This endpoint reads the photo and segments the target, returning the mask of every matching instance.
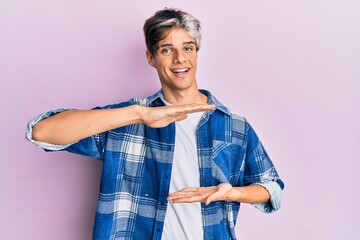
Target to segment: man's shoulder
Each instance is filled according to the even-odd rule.
[[[144,98],[134,97],[126,101],[110,104],[103,106],[98,106],[93,109],[109,109],[120,108],[129,106],[134,105],[148,106],[149,102],[149,99],[150,101],[151,97]]]
[[[153,106],[164,105],[163,100],[162,90],[160,90],[155,93],[145,98],[137,98],[137,97],[130,99],[130,102],[134,104],[137,104],[143,106]]]
[[[232,130],[233,131],[240,133],[245,133],[247,128],[248,122],[246,118],[236,113],[231,112],[231,114]]]
[[[130,103],[139,105],[143,106],[147,106],[148,102],[148,98],[141,98],[135,97],[129,100]]]
[[[245,123],[247,122],[247,120],[244,116],[237,114],[239,113],[230,112],[231,119],[234,121],[237,121]]]

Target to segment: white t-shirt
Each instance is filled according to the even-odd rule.
[[[174,156],[172,170],[170,185],[170,193],[178,191],[186,187],[200,187],[200,177],[197,151],[196,134],[196,129],[203,114],[203,112],[198,113],[188,114],[187,119],[175,123],[176,127]],[[162,240],[170,240],[179,239],[196,240],[203,239],[203,230],[201,209],[201,205],[199,202],[193,203],[176,203],[168,202],[164,225],[164,230],[162,236]]]

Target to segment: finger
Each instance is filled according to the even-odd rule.
[[[188,105],[184,105],[176,106],[177,108],[175,112],[173,114],[175,115],[183,113],[189,113],[200,112],[213,109],[215,108],[215,105],[203,104],[186,104]]]
[[[218,190],[213,193],[206,198],[205,200],[205,204],[207,205],[214,201],[223,200],[225,195],[223,195],[232,189],[232,186],[228,183],[223,183],[219,185],[218,186]]]
[[[215,193],[209,196],[205,199],[205,205],[209,205],[212,201],[216,201],[216,196],[213,196],[217,193]]]
[[[175,192],[177,193],[172,193],[168,195],[167,200],[171,200],[179,198],[190,197],[195,196],[194,192]]]
[[[199,190],[199,188],[197,187],[186,187],[188,188],[184,188],[179,191],[180,192],[195,192]]]
[[[205,200],[204,198],[197,196],[190,196],[192,197],[187,197],[177,198],[172,200],[173,203],[187,203],[200,202],[204,202]]]
[[[205,199],[205,205],[209,205],[212,201],[211,197],[209,197]]]
[[[189,188],[184,188],[176,192],[170,193],[169,196],[174,197],[183,196],[196,195],[200,195],[209,192],[213,191],[212,190],[212,189],[208,187],[187,187]]]
[[[200,192],[175,192],[177,193],[172,193],[168,195],[167,200],[172,201],[176,200],[177,201],[178,199],[191,198],[203,199],[204,200],[209,195],[208,193]]]
[[[186,109],[186,113],[190,113],[199,112],[210,110],[215,108],[215,105],[203,104],[196,104],[194,105],[190,105],[189,108]]]
[[[207,197],[205,200],[205,204],[207,205],[214,201],[220,200],[219,199],[220,196],[221,198],[221,193],[218,191],[215,192]]]

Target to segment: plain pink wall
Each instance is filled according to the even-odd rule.
[[[360,143],[360,2],[355,0],[324,1],[220,1],[143,1],[45,0],[12,0],[0,2],[0,97],[2,110],[0,150],[0,238],[14,240],[22,239],[39,240],[90,240],[97,195],[101,163],[93,159],[65,153],[46,153],[24,140],[25,126],[30,118],[46,110],[61,107],[87,108],[127,100],[132,96],[145,97],[160,88],[155,71],[147,65],[144,56],[145,48],[142,32],[143,21],[159,9],[172,6],[181,8],[197,16],[203,23],[203,41],[199,56],[198,80],[200,87],[208,89],[234,111],[248,118],[257,131],[286,185],[282,210],[265,216],[249,205],[242,205],[237,225],[238,239],[276,239],[280,240],[299,239],[360,240],[360,190],[359,174],[360,160],[358,150]]]

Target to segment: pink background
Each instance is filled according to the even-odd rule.
[[[258,133],[286,185],[282,210],[270,215],[263,215],[250,205],[243,205],[237,222],[237,235],[239,239],[304,239],[351,240],[360,239],[360,185],[359,176],[360,158],[358,152],[360,145],[360,2],[356,0],[256,1],[172,1],[142,1],[48,0],[2,0],[0,4],[0,97],[2,109],[0,151],[0,239],[61,240],[81,240],[90,239],[98,192],[101,163],[93,159],[65,153],[47,153],[24,140],[25,127],[30,118],[46,110],[61,107],[73,107],[83,109],[123,101],[135,96],[144,97],[158,90],[160,86],[155,72],[145,61],[145,47],[142,32],[143,22],[157,10],[172,6],[181,8],[197,16],[203,23],[203,41],[199,56],[198,80],[200,87],[211,90],[215,96],[234,111],[248,118]]]

